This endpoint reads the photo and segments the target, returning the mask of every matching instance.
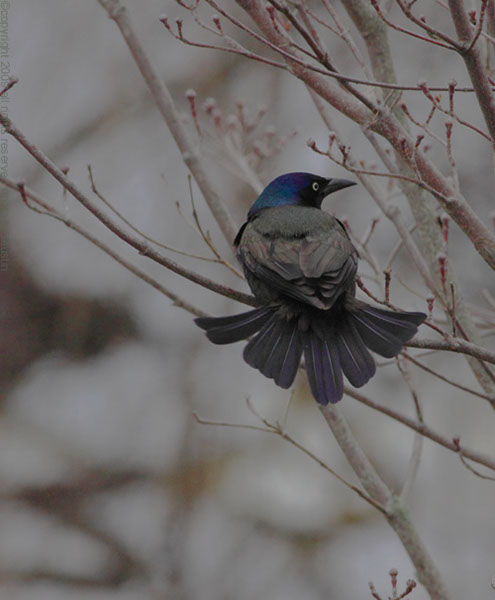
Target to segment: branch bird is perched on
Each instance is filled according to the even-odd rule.
[[[376,367],[369,350],[389,359],[397,355],[404,344],[414,336],[427,315],[420,312],[395,312],[374,307],[354,298],[358,255],[342,223],[320,209],[323,199],[335,191],[354,185],[350,180],[324,178],[308,173],[296,172],[280,176],[266,187],[249,210],[247,222],[239,230],[234,243],[248,283],[261,307],[238,315],[216,318],[199,318],[194,321],[214,344],[228,344],[254,336],[244,349],[244,360],[284,389],[290,387],[294,381],[303,353],[310,386],[315,399],[321,404],[338,402],[343,396],[343,373],[353,386],[362,387],[375,373]]]

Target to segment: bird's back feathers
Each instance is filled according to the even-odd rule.
[[[269,301],[277,301],[282,297],[288,297],[317,308],[329,310],[343,292],[354,290],[354,282],[357,269],[357,254],[343,226],[338,220],[316,208],[283,206],[266,209],[246,225],[238,244],[238,256],[250,285],[257,296],[262,295]]]

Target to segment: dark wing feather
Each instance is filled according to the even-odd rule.
[[[341,225],[335,221],[334,225],[315,234],[294,238],[289,235],[273,238],[259,232],[253,227],[247,227],[239,247],[239,255],[245,269],[280,293],[321,309],[329,309],[341,293],[352,286],[357,268],[357,254]]]

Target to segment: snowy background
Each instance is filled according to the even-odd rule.
[[[222,422],[259,424],[246,405],[246,396],[266,419],[283,421],[292,435],[353,483],[354,477],[301,380],[288,409],[289,396],[242,362],[240,345],[218,348],[209,344],[187,314],[63,225],[28,210],[13,192],[0,203],[0,235],[8,256],[8,270],[0,274],[0,599],[5,600],[137,600],[175,598],[198,600],[352,600],[369,598],[369,579],[385,597],[389,592],[388,570],[396,566],[402,584],[415,573],[402,546],[381,516],[296,448],[268,433],[196,424],[192,414]],[[9,113],[18,126],[90,195],[87,165],[91,163],[98,190],[141,230],[172,247],[207,256],[209,251],[192,227],[187,170],[118,31],[95,0],[11,0],[8,23],[10,66],[20,81],[10,92]],[[260,129],[270,126],[291,139],[276,157],[265,161],[259,174],[264,184],[282,172],[301,170],[346,177],[345,172],[307,149],[310,136],[325,145],[326,132],[303,85],[286,74],[228,55],[184,46],[170,36],[159,21],[160,15],[183,16],[190,35],[202,36],[181,8],[167,0],[126,0],[142,42],[187,117],[186,89],[195,88],[199,107],[211,95],[227,115],[241,99],[253,114],[261,104],[268,108]],[[495,571],[495,484],[470,474],[455,455],[427,441],[409,504],[411,516],[455,598],[495,599],[490,583]],[[10,138],[8,175],[26,184],[172,290],[213,315],[232,313],[243,307],[181,279],[121,244],[62,190],[16,142]],[[466,445],[495,455],[495,417],[487,402],[450,387],[423,372],[413,372],[429,424],[451,438],[458,433]],[[374,464],[393,489],[401,489],[413,444],[413,432],[346,397],[341,408]],[[456,148],[463,192],[484,219],[493,206],[492,161],[486,144],[472,134],[459,132]],[[401,81],[466,79],[461,60],[452,53],[438,52],[393,35]],[[232,174],[222,144],[207,136],[201,143],[219,190],[239,225],[256,193]],[[480,290],[493,287],[493,275],[454,227],[452,255],[468,299],[486,307]],[[414,414],[410,395],[394,364],[384,366],[366,388],[366,394],[407,414]],[[379,210],[361,188],[326,201],[327,209],[347,218],[360,237]],[[472,373],[461,355],[432,357],[429,364],[448,377],[478,389]],[[169,254],[172,258],[225,284],[247,292],[247,287],[222,266]],[[398,238],[382,216],[370,247],[385,262]],[[230,252],[197,189],[193,190],[200,219],[225,257]],[[335,116],[348,143],[363,157],[373,156],[358,127]],[[392,300],[410,310],[425,310],[424,300],[394,283]],[[402,253],[394,267],[422,295],[426,294]],[[472,121],[482,123],[475,105],[465,98],[462,106]],[[417,94],[407,99],[420,115],[428,106]],[[352,70],[349,55],[336,53],[337,63]],[[440,19],[448,20],[442,9],[423,2]],[[427,594],[418,587],[411,598],[424,600]]]

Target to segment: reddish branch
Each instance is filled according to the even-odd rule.
[[[372,112],[354,97],[306,66],[303,57],[294,49],[289,50],[286,38],[273,27],[273,23],[261,0],[237,0],[238,4],[248,13],[264,34],[271,48],[282,54],[293,74],[301,80],[325,100],[345,115],[361,125],[384,136],[409,165],[417,168],[423,183],[434,191],[442,206],[465,233],[488,264],[495,270],[495,236],[473,210],[462,196],[458,194],[448,181],[416,145],[416,140],[407,134],[398,120],[385,110]],[[220,11],[219,7],[211,0],[207,1]],[[229,18],[224,10],[223,15]]]
[[[493,142],[495,145],[495,98],[483,60],[476,43],[477,38],[475,33],[473,33],[469,18],[464,6],[463,0],[449,0],[449,5],[451,14],[459,40],[462,44],[462,49],[460,53],[464,60],[482,112]],[[486,8],[487,0],[481,0],[481,10],[480,21],[482,25],[484,15]]]
[[[382,20],[391,28],[399,32],[446,49],[453,50],[457,50],[459,46],[456,41],[443,34],[436,29],[428,25],[423,21],[415,17],[410,9],[410,3],[406,3],[399,0],[397,2],[404,13],[412,22],[419,26],[428,33],[429,37],[422,35],[394,24],[387,18],[381,10],[379,5],[378,0],[370,0],[372,5]],[[443,42],[437,40],[439,39],[443,40]]]

